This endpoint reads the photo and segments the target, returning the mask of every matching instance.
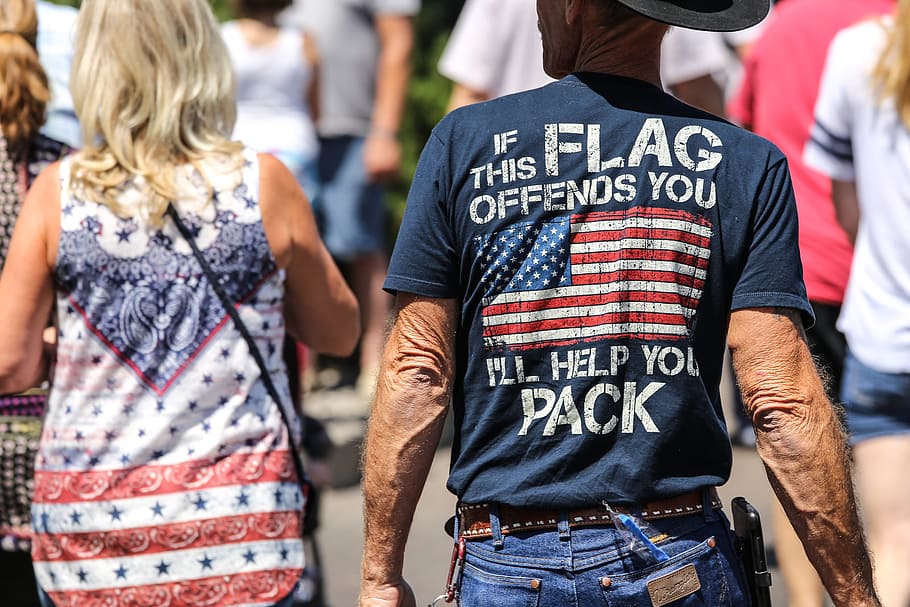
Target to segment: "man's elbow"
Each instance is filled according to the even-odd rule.
[[[409,396],[405,400],[409,402],[440,402],[448,404],[450,385],[450,375],[447,362],[438,353],[412,350],[400,352],[393,356],[387,356],[383,366],[382,381],[392,393]]]
[[[756,396],[747,401],[746,407],[756,431],[768,434],[775,434],[779,432],[789,432],[805,424],[807,420],[811,418],[811,401],[798,394],[794,394],[786,396],[772,394]]]
[[[797,445],[803,445],[814,440],[822,429],[837,425],[833,407],[819,384],[808,382],[787,382],[783,385],[772,384],[751,391],[744,390],[743,396],[747,411],[753,423],[757,436],[774,443],[781,442]]]

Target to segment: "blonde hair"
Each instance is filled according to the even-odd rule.
[[[37,17],[33,0],[0,0],[0,130],[7,141],[8,150],[14,159],[22,159],[31,141],[45,120],[45,111],[50,95],[47,77],[39,61],[36,49],[37,31]]]
[[[201,161],[210,156],[232,157],[234,169],[242,164],[241,145],[230,140],[236,116],[232,67],[213,14],[206,0],[83,0],[78,18],[74,62],[71,78],[73,99],[83,130],[83,150],[73,158],[70,184],[74,192],[84,198],[108,205],[119,214],[160,221],[170,201],[177,199],[175,168],[187,162],[199,168]],[[142,188],[141,202],[128,208],[117,198],[130,183]]]
[[[910,0],[900,0],[894,19],[893,25],[888,30],[885,47],[872,73],[873,82],[879,86],[879,99],[883,101],[893,99],[899,116],[904,125],[910,128]]]

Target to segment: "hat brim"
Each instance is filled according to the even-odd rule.
[[[722,32],[742,30],[757,24],[767,16],[770,10],[770,0],[617,0],[623,5],[647,17],[667,24],[691,29]]]

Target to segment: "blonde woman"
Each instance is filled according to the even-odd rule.
[[[910,248],[907,232],[910,227],[910,0],[899,0],[895,17],[865,21],[838,34],[830,48],[816,110],[816,122],[805,154],[807,162],[833,178],[834,200],[839,220],[856,247],[853,266],[838,327],[844,332],[849,349],[841,391],[855,455],[858,493],[876,566],[876,580],[884,607],[905,607],[910,604],[910,474],[907,465],[910,460]]]
[[[4,264],[10,241],[25,194],[40,170],[65,153],[66,146],[38,133],[44,122],[49,95],[48,79],[40,64],[36,49],[37,26],[36,9],[32,0],[0,0],[0,270]],[[0,587],[4,588],[4,598],[12,604],[27,607],[39,604],[30,555],[30,501],[33,461],[37,447],[46,396],[42,393],[0,396],[0,500]]]
[[[37,462],[33,511],[35,571],[47,605],[286,605],[304,566],[299,521],[305,500],[292,461],[289,436],[279,408],[290,403],[280,346],[286,329],[313,349],[343,355],[352,351],[359,333],[357,304],[318,237],[308,202],[291,174],[274,158],[254,153],[229,140],[234,120],[231,65],[206,0],[83,0],[78,22],[72,87],[76,109],[83,127],[84,150],[41,174],[26,199],[0,283],[0,393],[23,389],[45,378],[50,364],[40,333],[55,303],[59,333],[50,399]],[[249,331],[282,398],[269,398],[260,370],[183,236],[165,211],[171,203]]]

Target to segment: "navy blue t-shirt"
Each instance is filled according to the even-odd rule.
[[[812,322],[798,253],[796,208],[785,158],[772,144],[722,120],[685,105],[648,83],[612,76],[579,73],[542,88],[454,111],[436,127],[421,156],[385,286],[388,290],[460,301],[454,398],[456,433],[448,487],[466,503],[495,502],[524,507],[569,508],[601,503],[644,503],[727,481],[733,458],[718,393],[730,310],[777,306],[798,309]]]

